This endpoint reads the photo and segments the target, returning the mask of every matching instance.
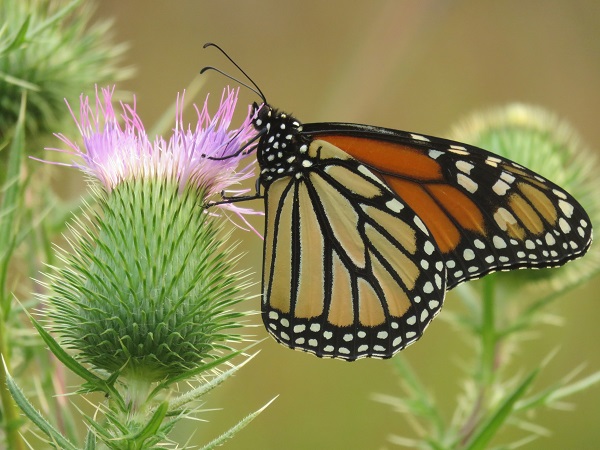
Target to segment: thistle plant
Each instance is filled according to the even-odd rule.
[[[526,342],[524,338],[541,325],[556,324],[561,322],[550,310],[552,303],[600,272],[600,250],[593,246],[587,255],[558,269],[526,270],[492,274],[479,281],[461,285],[450,293],[445,312],[439,316],[448,320],[474,346],[472,362],[462,367],[465,373],[462,393],[457,393],[456,406],[450,419],[444,416],[428,390],[420,381],[418,375],[402,354],[392,360],[401,378],[404,395],[400,398],[385,394],[374,395],[376,400],[387,404],[408,417],[416,434],[412,437],[392,435],[388,439],[395,445],[425,449],[454,449],[517,448],[550,433],[542,426],[530,422],[526,414],[543,407],[559,407],[566,398],[600,382],[600,371],[584,376],[580,375],[583,366],[575,369],[548,387],[540,387],[536,383],[541,372],[552,363],[552,353],[527,367],[519,367],[516,375],[511,359]],[[581,202],[594,224],[600,223],[600,201],[596,194],[600,186],[596,175],[597,167],[589,152],[583,148],[577,135],[568,125],[542,109],[520,104],[514,104],[492,111],[474,115],[455,127],[451,138],[485,148],[520,163],[561,185]],[[515,442],[500,442],[496,437],[499,430],[508,424],[521,428],[524,437]],[[463,303],[462,313],[448,305],[458,300]],[[565,298],[564,301],[577,302],[577,298]]]
[[[169,138],[149,138],[134,106],[122,104],[118,115],[113,106],[113,89],[104,88],[92,99],[82,95],[78,114],[72,113],[83,140],[83,146],[59,133],[64,148],[52,149],[69,155],[74,161],[60,164],[78,168],[89,176],[95,205],[86,205],[70,229],[67,249],[56,249],[62,266],[52,267],[41,283],[48,293],[40,294],[42,323],[32,318],[35,327],[57,358],[85,381],[78,393],[105,392],[108,401],[97,406],[95,417],[84,416],[90,429],[84,448],[94,448],[100,442],[110,449],[140,449],[163,448],[175,421],[189,415],[194,407],[188,405],[236,371],[241,364],[224,371],[217,369],[242,352],[231,347],[231,343],[243,341],[239,331],[245,314],[233,309],[245,296],[248,285],[244,273],[235,270],[235,247],[227,243],[229,233],[223,232],[223,221],[255,212],[232,203],[210,204],[223,191],[254,175],[252,163],[238,168],[244,155],[240,150],[253,135],[250,112],[239,129],[230,129],[238,91],[225,90],[217,112],[210,115],[207,101],[197,110],[196,126],[183,124],[183,98],[179,98],[173,135]],[[10,377],[8,387],[25,414],[60,448],[78,448],[35,411]],[[177,396],[165,396],[177,382],[198,380],[191,392]],[[255,416],[255,412],[206,448],[219,444]]]

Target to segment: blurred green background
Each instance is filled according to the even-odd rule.
[[[592,149],[600,149],[600,3],[596,0],[484,1],[398,0],[351,2],[346,0],[262,1],[141,1],[101,0],[97,17],[114,17],[117,41],[128,41],[131,47],[124,60],[138,69],[137,76],[117,87],[137,94],[138,110],[149,128],[206,64],[238,74],[216,50],[201,50],[206,41],[218,42],[253,78],[273,105],[293,113],[304,122],[331,121],[359,122],[443,136],[456,121],[475,110],[517,101],[540,105],[569,120]],[[211,394],[203,409],[223,408],[199,415],[210,422],[183,422],[176,430],[175,439],[183,443],[194,429],[193,443],[205,443],[278,394],[276,402],[224,448],[231,449],[367,449],[394,448],[385,440],[388,433],[413,436],[405,417],[370,399],[372,393],[403,394],[389,361],[365,360],[350,364],[290,351],[268,339],[260,345],[262,352],[232,380]],[[540,361],[557,346],[560,350],[536,386],[542,387],[586,361],[589,371],[600,368],[600,305],[597,281],[572,293],[554,306],[554,312],[565,318],[563,327],[541,326],[535,339],[524,341],[511,366],[517,373]],[[438,319],[421,341],[404,352],[447,415],[453,410],[457,392],[461,391],[461,366],[472,356],[470,344],[442,319]],[[547,410],[529,419],[547,426],[553,434],[526,446],[531,449],[597,449],[600,445],[600,387],[573,397],[574,412]],[[259,280],[263,243],[251,234],[236,233],[247,253],[242,266],[252,268]],[[228,80],[214,73],[207,76],[207,88],[217,97]],[[496,443],[523,437],[523,432],[507,426]],[[241,91],[243,104],[259,100],[248,91]],[[261,326],[249,330],[259,338],[267,337]],[[260,309],[257,297],[245,306]],[[451,293],[445,308],[454,308]],[[204,91],[195,101],[202,102]]]

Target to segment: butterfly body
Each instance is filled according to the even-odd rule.
[[[588,216],[576,200],[555,184],[514,162],[473,146],[424,135],[364,125],[336,123],[306,124],[265,104],[256,108],[253,124],[261,136],[255,149],[260,169],[259,181],[264,190],[266,218],[262,313],[266,328],[281,344],[321,356],[353,360],[365,357],[388,358],[418,339],[442,306],[446,291],[465,281],[477,278],[493,271],[556,266],[582,255],[590,245],[592,230]]]

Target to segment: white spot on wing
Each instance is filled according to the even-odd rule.
[[[565,234],[569,233],[571,230],[571,228],[569,224],[564,218],[560,218],[559,221],[559,226],[562,232]]]
[[[401,211],[404,207],[405,206],[396,199],[393,199],[386,202],[386,206],[391,210],[397,213]]]
[[[429,232],[424,224],[421,219],[417,216],[414,217],[414,222],[421,231],[427,235],[429,235]]]
[[[429,142],[430,140],[424,136],[417,134],[415,134],[411,133],[411,137],[415,140]]]
[[[510,189],[510,185],[505,182],[502,180],[498,180],[493,186],[492,188],[495,193],[500,196],[502,196],[506,194],[506,192]]]
[[[566,200],[567,197],[566,197],[565,193],[557,189],[552,189],[553,193],[558,197],[564,200]]]
[[[469,261],[474,259],[475,258],[475,254],[473,250],[471,249],[465,249],[463,253],[463,256],[465,260]]]
[[[574,209],[573,205],[562,200],[559,200],[559,206],[562,212],[564,213],[567,218],[571,218],[573,213]]]
[[[514,182],[515,178],[514,176],[507,172],[503,171],[500,176],[500,178],[510,184],[510,183]]]
[[[424,245],[424,251],[429,255],[430,255],[434,252],[435,248],[433,245],[430,241],[426,241]]]
[[[430,149],[428,153],[431,158],[435,160],[436,159],[440,156],[444,154],[444,152],[438,150],[432,149]]]
[[[459,185],[460,185],[466,190],[471,193],[475,193],[477,191],[478,185],[477,183],[472,180],[472,179],[461,173],[460,172],[457,176],[457,181]]]
[[[387,190],[387,188],[381,180],[370,170],[366,167],[360,164],[357,168],[360,173],[361,173],[370,179],[374,181],[379,185],[385,186]]]
[[[470,174],[470,172],[474,167],[474,165],[468,162],[463,160],[460,160],[455,163],[457,169],[467,174]]]
[[[505,241],[500,237],[498,236],[494,236],[492,240],[492,242],[495,248],[499,249],[503,249],[507,247],[507,245]]]

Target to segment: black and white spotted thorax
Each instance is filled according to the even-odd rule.
[[[257,159],[261,168],[260,177],[261,183],[266,187],[279,178],[288,177],[301,178],[315,163],[308,154],[308,148],[311,141],[310,137],[302,134],[302,124],[291,115],[283,113],[265,104],[261,106],[255,105],[258,110],[253,121],[253,126],[262,135],[257,145]]]

